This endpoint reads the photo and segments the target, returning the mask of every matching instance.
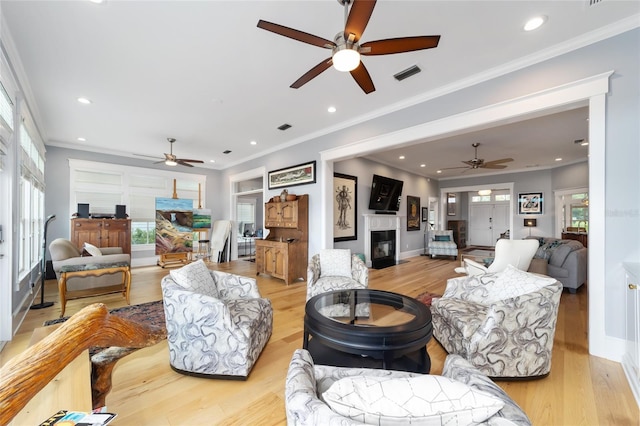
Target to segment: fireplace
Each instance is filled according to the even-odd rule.
[[[401,246],[400,236],[401,234],[401,217],[397,215],[364,214],[365,223],[364,236],[364,251],[367,267],[376,268],[382,268],[394,265],[400,262],[399,258]]]
[[[380,269],[395,265],[396,249],[395,243],[396,243],[396,230],[386,230],[384,231],[371,231],[371,264],[373,268]]]

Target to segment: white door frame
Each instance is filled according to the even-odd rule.
[[[606,202],[605,197],[606,131],[606,96],[609,91],[609,79],[614,70],[527,95],[418,125],[380,135],[320,152],[321,208],[321,248],[333,248],[333,234],[332,221],[333,209],[331,192],[334,162],[409,144],[435,140],[457,132],[529,117],[539,115],[545,112],[567,110],[579,105],[589,105],[589,165],[590,229],[589,271],[590,283],[587,289],[589,302],[589,354],[619,361],[624,353],[624,340],[607,336],[605,329],[605,307],[601,300],[605,300],[605,218]]]

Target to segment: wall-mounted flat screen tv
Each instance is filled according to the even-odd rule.
[[[400,207],[401,197],[403,185],[403,181],[398,180],[374,174],[373,177],[369,205],[369,209],[377,211],[398,211]]]

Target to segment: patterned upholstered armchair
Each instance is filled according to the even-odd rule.
[[[447,351],[462,356],[487,376],[505,378],[546,376],[550,372],[553,343],[558,309],[563,285],[553,278],[538,275],[519,270],[510,265],[503,272],[449,279],[444,294],[441,298],[434,298],[431,307],[434,336]]]
[[[468,424],[504,426],[513,425],[524,426],[531,425],[531,421],[518,405],[498,386],[461,357],[456,355],[450,355],[446,358],[442,376],[431,376],[408,372],[377,369],[339,367],[322,365],[315,365],[308,351],[300,348],[294,352],[290,363],[285,386],[285,406],[288,425],[314,426],[319,425],[336,425],[353,426],[379,423],[370,417],[352,412],[349,417],[339,413],[328,404],[322,395],[341,379],[369,377],[382,381],[418,378],[426,376],[430,379],[437,377],[450,379],[452,387],[458,384],[467,388],[466,395],[478,390],[497,401],[498,405],[486,419],[478,420],[487,416],[474,417],[475,422],[459,418],[465,415],[461,410],[447,417],[446,410],[454,405],[448,401],[443,401],[446,389],[439,387],[431,401],[436,399],[442,404],[432,418],[422,419],[412,418],[419,424]],[[402,420],[387,424],[409,424],[408,418],[411,408],[404,405]],[[374,409],[383,410],[379,391],[374,396]],[[427,406],[429,401],[423,399],[417,405],[421,407]],[[471,404],[466,406],[478,409],[478,404]],[[408,402],[419,399],[415,398],[404,398]],[[403,398],[407,393],[397,392]],[[442,381],[446,386],[448,381]],[[463,392],[456,392],[459,396]]]
[[[457,245],[454,240],[452,230],[429,230],[427,237],[427,254],[432,258],[437,255],[448,256],[452,256],[457,259],[458,253]]]
[[[356,254],[352,255],[349,249],[327,249],[320,252],[312,257],[308,265],[307,276],[307,300],[316,295],[330,291],[338,290],[364,288],[368,288],[368,269],[363,261]]]
[[[171,367],[177,372],[202,377],[237,379],[245,380],[269,339],[272,331],[273,311],[269,300],[261,297],[255,279],[217,271],[208,270],[203,261],[199,260],[184,267],[170,272],[161,282],[164,304]]]

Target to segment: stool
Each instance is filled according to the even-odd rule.
[[[209,261],[211,256],[210,240],[208,239],[202,239],[198,241],[199,245],[198,249],[199,255],[199,257]],[[203,251],[203,244],[205,245]]]

